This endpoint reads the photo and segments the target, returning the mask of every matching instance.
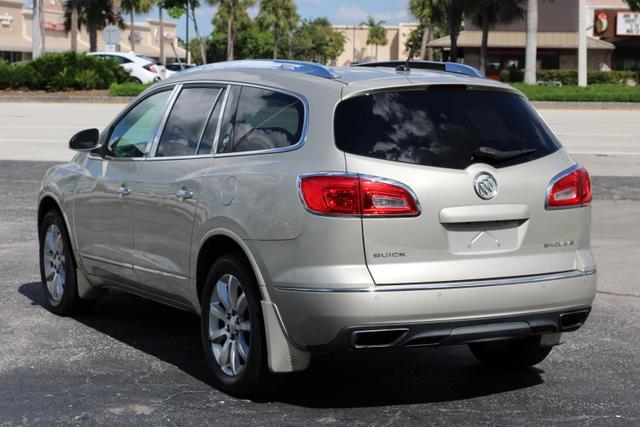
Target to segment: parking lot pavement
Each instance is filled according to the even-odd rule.
[[[22,103],[0,103],[0,159],[13,160],[48,161],[68,161],[74,154],[67,147],[68,141],[75,132],[86,128],[95,127],[101,130],[124,108],[126,104]],[[539,110],[561,141],[576,160],[585,166],[593,175],[604,176],[640,176],[640,126],[637,118],[640,112],[620,110],[547,110]]]
[[[50,163],[0,161],[0,328],[0,424],[146,424],[161,425],[190,424],[323,425],[330,424],[399,425],[432,423],[535,425],[557,423],[576,425],[638,425],[640,421],[640,327],[639,244],[640,230],[635,223],[640,211],[640,178],[621,177],[594,177],[593,244],[599,265],[599,292],[589,322],[536,368],[517,374],[482,369],[465,347],[357,354],[338,359],[326,357],[315,358],[309,372],[293,376],[279,393],[258,401],[240,400],[224,395],[210,386],[200,346],[198,319],[191,314],[121,293],[102,298],[93,312],[70,318],[58,317],[44,310],[37,269],[35,202],[41,177]]]

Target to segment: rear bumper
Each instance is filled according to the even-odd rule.
[[[466,342],[461,336],[472,334],[471,340],[494,339],[531,334],[561,331],[560,314],[588,310],[595,296],[597,278],[595,271],[585,272],[577,271],[491,280],[452,282],[429,284],[380,286],[365,289],[347,288],[336,289],[279,287],[269,294],[277,306],[288,336],[298,346],[309,349],[353,347],[353,331],[406,328],[407,332],[392,345],[404,346],[414,338],[444,336],[449,337],[433,343],[442,345]],[[501,325],[484,329],[482,325]]]

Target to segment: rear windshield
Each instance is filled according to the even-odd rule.
[[[338,148],[349,153],[386,160],[438,167],[464,169],[474,163],[486,163],[496,167],[508,166],[533,160],[547,155],[559,149],[560,145],[548,128],[525,99],[517,94],[493,91],[478,91],[447,88],[384,92],[363,95],[345,100],[338,105],[335,115],[335,138]]]

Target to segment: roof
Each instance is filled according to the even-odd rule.
[[[543,48],[566,49],[578,49],[578,37],[576,32],[537,32],[537,48]],[[489,33],[488,46],[492,48],[525,48],[526,44],[526,33],[519,31],[493,31]],[[462,31],[459,36],[458,41],[458,46],[464,48],[481,48],[482,35],[482,31]],[[605,41],[591,37],[587,37],[587,45],[588,49],[600,49],[613,50],[616,46]],[[449,35],[432,41],[428,44],[430,47],[443,48],[449,47],[451,43]]]
[[[458,84],[479,87],[489,87],[499,90],[515,91],[510,86],[490,80],[450,72],[412,69],[409,74],[399,73],[392,67],[329,67],[319,64],[295,61],[253,60],[219,62],[191,68],[178,73],[166,81],[166,83],[208,80],[236,82],[269,86],[305,94],[311,91],[318,92],[323,90],[341,92],[343,96],[362,91],[404,86],[443,84]]]

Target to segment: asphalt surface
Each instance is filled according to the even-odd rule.
[[[210,384],[200,345],[197,319],[194,315],[122,293],[101,298],[93,312],[70,318],[57,317],[44,309],[37,268],[36,200],[41,178],[50,163],[11,161],[0,161],[0,392],[0,425],[105,424],[329,425],[488,424],[513,425],[569,424],[574,425],[640,425],[640,295],[639,274],[640,244],[640,177],[594,177],[593,246],[599,265],[599,292],[587,324],[536,368],[520,373],[508,373],[481,368],[465,346],[384,352],[338,358],[315,358],[309,371],[290,377],[281,392],[258,401],[235,399],[216,390]]]

